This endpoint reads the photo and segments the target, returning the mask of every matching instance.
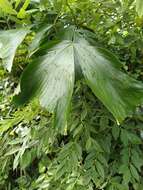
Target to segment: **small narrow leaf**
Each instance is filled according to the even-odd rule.
[[[120,130],[119,126],[114,125],[112,128],[112,134],[115,140],[117,140],[119,136],[120,132]]]
[[[17,16],[19,18],[25,18],[26,14],[26,10],[30,2],[30,0],[25,0],[25,1],[22,7],[18,13]]]
[[[133,177],[138,181],[140,181],[140,178],[136,168],[135,168],[133,164],[130,165],[130,170]]]
[[[103,179],[105,175],[104,172],[104,168],[102,164],[98,161],[96,161],[96,167],[99,174]]]
[[[20,150],[20,147],[16,147],[14,148],[13,148],[5,154],[5,156],[9,156],[13,154],[14,154]]]

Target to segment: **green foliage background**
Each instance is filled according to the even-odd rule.
[[[96,98],[86,84],[85,80],[81,79],[76,82],[72,99],[69,118],[63,133],[53,127],[53,115],[49,113],[43,108],[41,108],[37,99],[35,99],[25,106],[18,108],[11,103],[17,85],[21,74],[27,64],[31,63],[31,58],[27,57],[28,48],[36,33],[43,22],[56,25],[55,29],[49,34],[49,39],[55,36],[57,28],[64,24],[73,24],[90,32],[94,32],[93,40],[100,46],[108,49],[115,53],[123,64],[123,71],[138,80],[143,80],[143,20],[140,9],[138,16],[134,1],[129,1],[125,0],[119,1],[106,0],[66,1],[59,0],[51,1],[47,1],[43,0],[39,3],[38,1],[20,1],[13,1],[6,7],[0,6],[1,10],[0,15],[0,26],[4,29],[11,29],[22,25],[25,26],[35,24],[34,33],[29,33],[17,51],[14,61],[12,73],[9,74],[1,65],[0,70],[0,189],[5,190],[38,190],[100,190],[143,190],[143,175],[142,171],[143,163],[143,148],[142,144],[143,136],[143,116],[142,107],[138,107],[132,117],[128,118],[118,126],[114,118],[109,112]],[[4,0],[6,5],[8,1]]]

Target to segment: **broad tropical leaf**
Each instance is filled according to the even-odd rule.
[[[55,125],[61,126],[65,126],[68,111],[74,85],[74,52],[73,47],[70,42],[64,41],[47,50],[47,53],[43,56],[36,59],[29,65],[23,74],[21,81],[21,94],[16,98],[19,103],[23,103],[34,96],[39,97],[41,105],[46,108],[51,112],[55,111],[56,115],[55,120]]]
[[[73,90],[74,84],[75,72],[75,68],[80,67],[87,83],[92,90],[94,94],[98,97],[114,116],[118,122],[122,121],[129,115],[133,112],[136,106],[140,104],[143,100],[143,85],[139,82],[120,71],[122,65],[114,55],[106,50],[92,46],[82,37],[78,33],[74,33],[72,38],[70,31],[68,36],[68,40],[63,40],[57,44],[53,45],[53,47],[49,47],[44,46],[44,49],[41,50],[39,58],[31,63],[26,69],[21,79],[21,92],[15,99],[17,103],[23,103],[35,96],[39,98],[42,106],[46,107],[51,112],[56,112],[56,125],[60,126],[61,124],[65,124],[69,106]]]
[[[120,69],[122,65],[121,64],[111,53],[104,49],[100,48],[96,48],[82,41],[82,42],[78,43],[76,46],[75,50],[77,59],[82,69],[83,75],[84,75],[88,85],[89,85],[93,92],[103,103],[114,116],[118,122],[122,122],[127,116],[131,115],[137,105],[141,104],[143,100],[143,84],[139,82],[120,71]]]
[[[16,29],[14,30],[0,31],[0,58],[2,59],[3,65],[8,71],[11,71],[13,61],[17,48],[21,43],[24,39],[26,35],[29,31],[29,29]]]

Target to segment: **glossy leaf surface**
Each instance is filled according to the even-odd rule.
[[[56,112],[56,116],[55,119],[56,125],[61,126],[65,126],[68,109],[72,94],[74,83],[74,60],[73,47],[70,42],[63,41],[47,51],[47,53],[43,56],[32,62],[27,68],[23,74],[21,82],[21,93],[18,98],[17,96],[16,98],[19,103],[23,103],[34,96],[38,97],[42,106],[47,108],[50,112]]]
[[[97,48],[89,44],[88,41],[83,38],[78,34],[74,33],[74,37],[69,39],[69,34],[68,37],[68,41],[64,40],[55,45],[51,48],[44,47],[41,51],[41,56],[36,60],[28,66],[23,75],[21,81],[21,91],[20,95],[16,99],[17,103],[23,103],[35,96],[39,98],[42,106],[46,107],[50,112],[56,112],[56,125],[60,125],[66,121],[67,113],[73,90],[75,74],[75,68],[80,67],[83,75],[88,85],[92,90],[94,94],[98,97],[113,115],[116,119],[118,123],[123,121],[127,116],[131,115],[137,105],[141,104],[143,100],[143,85],[139,82],[125,74],[121,70],[122,65],[114,55],[106,50],[101,48]]]

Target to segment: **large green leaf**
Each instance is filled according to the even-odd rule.
[[[39,58],[32,62],[26,69],[21,79],[21,92],[15,99],[17,103],[23,103],[35,96],[39,98],[42,105],[52,112],[55,111],[56,113],[56,121],[55,125],[62,126],[60,125],[65,125],[66,119],[74,85],[75,71],[78,67],[80,67],[87,83],[92,90],[94,94],[98,97],[114,116],[118,122],[120,122],[133,112],[136,106],[140,104],[143,100],[143,85],[139,82],[120,71],[122,65],[114,55],[106,50],[92,46],[86,40],[75,33],[73,37],[71,37],[71,31],[68,36],[69,41],[63,40],[57,44],[56,44],[51,47],[44,44],[43,49],[39,53]]]
[[[136,0],[136,9],[140,17],[141,16],[143,15],[143,0]]]
[[[3,65],[8,71],[11,71],[13,61],[17,48],[21,43],[24,39],[26,35],[29,31],[29,29],[16,29],[14,30],[0,31],[0,58],[2,59]]]
[[[82,69],[83,75],[84,75],[88,85],[89,85],[93,92],[103,103],[114,116],[118,122],[122,122],[127,116],[131,115],[137,105],[141,104],[143,100],[143,84],[139,82],[120,71],[121,64],[111,53],[104,49],[100,48],[96,48],[82,41],[82,42],[76,44],[75,49],[77,59]]]
[[[61,126],[65,126],[70,102],[74,85],[74,57],[73,46],[68,41],[63,41],[47,51],[45,55],[36,59],[28,66],[23,74],[21,81],[21,94],[16,98],[17,102],[22,103],[26,102],[26,101],[34,96],[38,97],[42,106],[47,108],[51,112],[56,112],[55,119],[55,125]]]

